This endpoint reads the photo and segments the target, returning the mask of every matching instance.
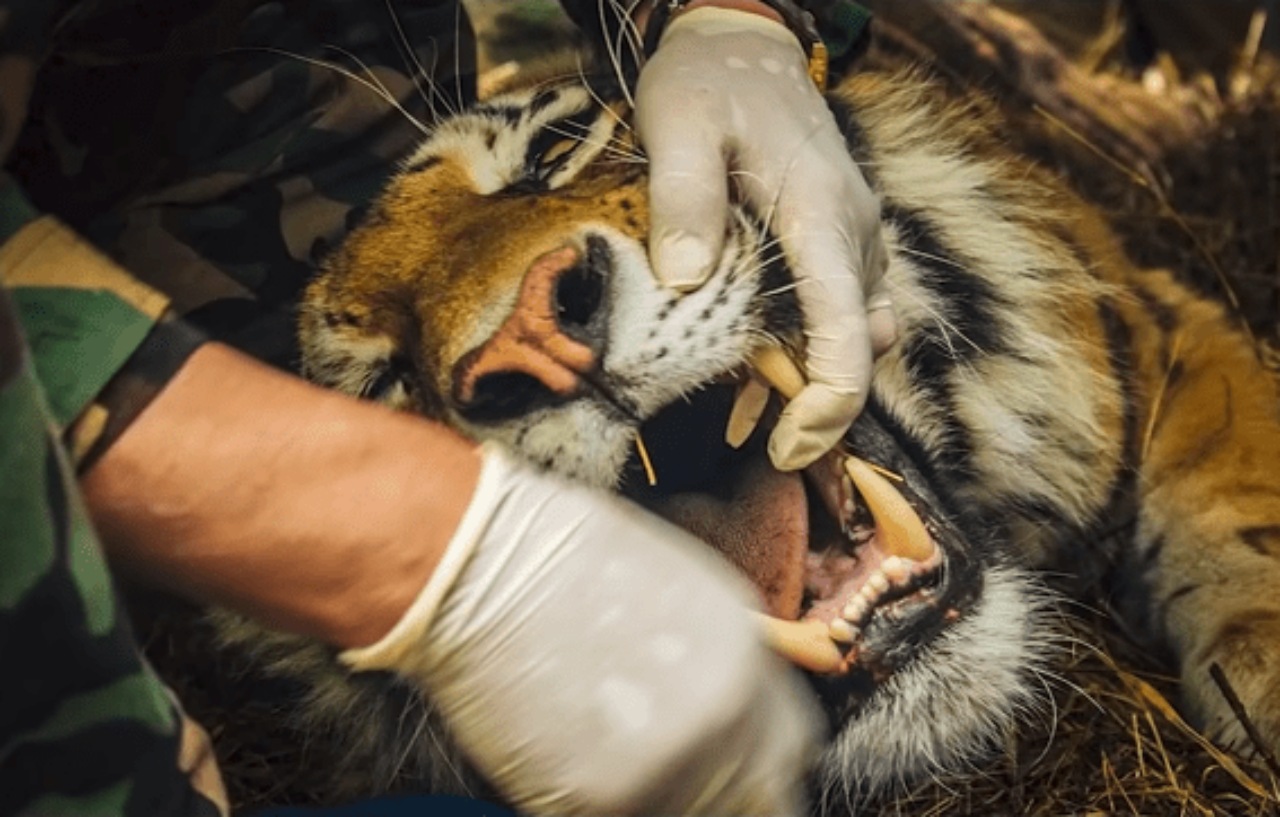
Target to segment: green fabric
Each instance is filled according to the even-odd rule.
[[[125,780],[113,786],[89,796],[68,796],[55,794],[42,797],[31,804],[27,810],[30,815],[75,815],[79,817],[113,817],[126,813],[127,803],[132,793],[133,783],[129,780]]]
[[[0,610],[8,609],[17,603],[50,568],[54,561],[54,525],[45,502],[44,487],[49,476],[46,472],[49,465],[45,443],[48,430],[40,406],[39,386],[35,378],[20,376],[7,387],[0,383],[0,552],[4,553],[3,568],[0,572]]]
[[[216,807],[195,790],[177,763],[182,722],[167,690],[141,658],[115,595],[102,552],[58,436],[57,428],[18,325],[16,309],[8,291],[0,287],[0,566],[0,645],[4,645],[0,676],[0,814],[123,817],[216,817]]]
[[[850,0],[836,0],[830,11],[829,26],[823,28],[822,35],[832,59],[838,61],[855,48],[863,36],[872,18],[870,10]]]
[[[57,422],[65,426],[86,407],[141,343],[153,325],[153,320],[111,292],[52,287],[20,287],[11,291],[34,358],[36,371],[50,402],[50,407]]]
[[[94,723],[106,717],[130,719],[153,729],[158,735],[173,731],[176,723],[170,702],[162,687],[147,673],[137,673],[61,701],[46,723],[24,735],[24,741],[53,741],[71,737],[85,724]]]

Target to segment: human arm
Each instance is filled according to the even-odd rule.
[[[420,591],[441,556],[475,484],[480,462],[472,444],[441,427],[331,393],[269,368],[218,343],[199,348],[134,423],[83,477],[81,483],[113,564],[134,575],[198,601],[227,606],[282,629],[312,635],[344,648],[372,643],[388,631]]]
[[[633,506],[525,469],[434,424],[324,391],[268,369],[216,344],[198,350],[172,381],[83,478],[86,496],[115,563],[159,584],[349,648],[343,659],[358,669],[390,669],[421,685],[443,712],[470,758],[520,807],[540,813],[782,813],[800,807],[799,784],[817,732],[806,693],[763,644],[751,615],[752,595],[704,545]]]

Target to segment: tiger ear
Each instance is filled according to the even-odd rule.
[[[477,80],[477,100],[483,102],[499,95],[515,89],[515,83],[521,71],[521,65],[515,61],[508,61],[487,70],[480,74]]]
[[[484,101],[509,92],[535,88],[541,85],[562,83],[566,80],[582,76],[585,68],[591,65],[590,57],[584,52],[571,48],[526,60],[505,62],[482,72],[477,79],[477,101]]]

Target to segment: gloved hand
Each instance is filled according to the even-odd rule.
[[[495,449],[486,448],[479,484],[453,540],[420,597],[387,636],[373,646],[342,653],[343,660],[356,669],[391,669],[421,684],[439,706],[466,754],[521,811],[562,814],[787,814],[801,811],[800,780],[818,735],[815,711],[799,681],[764,647],[752,616],[753,593],[711,550],[678,529],[622,501],[516,467]]]
[[[698,287],[713,270],[722,249],[728,206],[727,178],[731,176],[749,204],[778,237],[798,284],[796,291],[805,319],[808,386],[788,404],[770,439],[769,452],[775,466],[785,471],[804,467],[832,448],[862,408],[868,392],[873,357],[892,344],[896,331],[894,315],[883,277],[887,262],[881,231],[879,202],[849,154],[832,114],[807,75],[807,59],[795,36],[781,23],[747,12],[703,6],[681,14],[671,21],[656,51],[641,71],[636,97],[636,128],[650,159],[651,259],[660,281],[681,290]]]

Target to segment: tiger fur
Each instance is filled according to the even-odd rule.
[[[815,778],[827,806],[974,759],[1043,700],[1042,673],[1055,648],[1053,599],[1034,573],[1068,573],[1083,587],[1102,583],[1129,628],[1177,663],[1185,710],[1212,738],[1246,753],[1252,746],[1209,673],[1220,666],[1270,749],[1280,748],[1280,531],[1280,490],[1270,479],[1280,441],[1275,386],[1231,316],[1163,271],[1136,268],[1122,253],[1100,214],[1000,140],[992,112],[981,101],[956,99],[916,72],[854,74],[829,96],[851,152],[882,199],[889,286],[899,317],[900,341],[876,363],[871,403],[851,435],[854,448],[904,474],[963,543],[951,554],[956,620],[899,649],[891,675],[853,709],[833,714],[833,734]],[[305,374],[320,384],[448,422],[474,437],[498,441],[531,462],[605,489],[626,479],[638,423],[741,368],[762,341],[798,342],[798,314],[766,229],[746,212],[734,215],[721,264],[703,289],[679,296],[659,288],[648,269],[644,165],[631,140],[621,96],[573,77],[509,91],[437,125],[306,291],[299,315]],[[388,676],[348,676],[323,647],[221,616],[222,640],[250,648],[265,671],[300,681],[310,690],[296,720],[348,747],[350,774],[334,776],[334,798],[405,785],[483,793],[424,700]],[[524,277],[542,256],[564,246],[603,256],[602,306],[572,317],[602,350],[592,393],[561,394],[526,378],[479,378],[462,400],[466,363],[518,309]]]

